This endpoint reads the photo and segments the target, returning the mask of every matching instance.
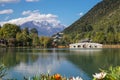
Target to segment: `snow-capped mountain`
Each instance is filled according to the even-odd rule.
[[[62,31],[65,27],[65,26],[59,23],[56,24],[48,22],[49,21],[29,21],[27,22],[26,22],[20,25],[22,29],[23,28],[28,27],[29,29],[36,28],[38,31],[39,36],[51,36],[56,33]]]
[[[50,36],[58,32],[62,31],[65,27],[66,26],[62,25],[58,19],[58,16],[53,14],[42,14],[38,11],[40,10],[28,11],[30,10],[26,11],[25,11],[21,14],[24,16],[15,19],[11,19],[7,21],[4,21],[0,22],[0,25],[2,25],[6,23],[16,24],[17,25],[21,26],[21,28],[23,28],[28,27],[29,29],[36,28],[38,31],[39,36]]]

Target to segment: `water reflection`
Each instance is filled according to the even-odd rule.
[[[119,60],[120,62],[120,50],[118,49],[102,49],[86,50],[82,49],[78,50],[62,49],[40,49],[22,48],[12,48],[10,49],[0,48],[0,62],[5,64],[8,68],[8,73],[7,77],[11,77],[17,78],[20,80],[21,80],[23,76],[32,76],[36,74],[45,73],[47,73],[49,69],[50,73],[50,74],[59,73],[68,77],[73,76],[80,76],[86,80],[90,80],[90,77],[91,79],[93,73],[98,72],[98,70],[99,68],[106,69],[110,66],[116,66],[120,65]]]
[[[120,50],[118,49],[102,49],[98,51],[90,51],[92,50],[84,51],[71,51],[70,54],[72,55],[68,56],[68,59],[73,63],[80,68],[82,68],[86,73],[87,71],[88,75],[92,77],[92,74],[96,72],[98,72],[99,67],[100,68],[103,69],[107,69],[111,66],[116,66],[120,65],[119,60],[120,62]]]

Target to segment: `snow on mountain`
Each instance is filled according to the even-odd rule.
[[[4,21],[0,22],[0,25],[2,25],[6,23],[16,24],[17,25],[21,26],[21,28],[23,28],[28,27],[29,29],[34,28],[36,28],[38,31],[39,36],[50,36],[58,32],[62,31],[65,27],[66,26],[62,25],[58,19],[58,16],[53,14],[42,14],[38,11],[40,10],[36,10],[32,11],[28,10],[29,11],[23,11],[22,15],[25,17],[21,17],[14,19],[12,19],[8,21]]]
[[[36,28],[38,31],[39,36],[51,36],[56,33],[62,31],[65,27],[65,26],[59,23],[58,24],[54,24],[47,21],[29,21],[27,22],[26,22],[20,25],[22,29],[23,28],[28,27],[29,29]]]

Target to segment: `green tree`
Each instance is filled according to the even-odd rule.
[[[4,24],[2,28],[0,30],[0,38],[5,39],[3,40],[7,40],[8,44],[8,46],[15,46],[16,42],[16,36],[17,32],[20,32],[20,30],[19,26],[18,26],[14,24],[11,24],[8,23]]]
[[[108,42],[106,43],[112,44],[114,41],[114,34],[111,32],[110,31],[107,35],[106,41]]]
[[[72,43],[73,38],[72,40],[71,37],[67,35],[63,35],[63,37],[61,41],[62,41],[62,45],[68,46],[71,42]]]
[[[29,29],[30,28],[26,27],[23,29],[24,33],[25,31],[28,36],[29,34]]]
[[[114,27],[110,26],[107,28],[107,33],[111,32],[114,33],[115,33],[115,31]]]
[[[23,46],[23,39],[22,34],[23,33],[19,32],[16,34],[16,38],[18,46]]]
[[[86,28],[87,32],[94,30],[92,29],[94,28],[90,25],[86,25]]]
[[[28,28],[26,28],[22,30],[22,36],[23,44],[24,46],[28,46],[29,44],[30,37],[29,34]]]
[[[35,46],[39,46],[40,45],[40,41],[38,35],[36,34],[32,34],[33,38],[32,36],[32,45]]]
[[[16,38],[17,31],[18,33],[20,30],[19,26],[18,26],[14,24],[12,24],[6,23],[6,25],[5,23],[1,29],[1,33],[3,38],[6,39],[12,38]]]
[[[38,34],[38,32],[36,28],[32,28],[30,31],[30,33],[33,33]]]
[[[18,45],[27,46],[29,46],[30,42],[30,35],[28,34],[28,30],[26,28],[22,30],[22,31],[17,33],[16,35],[16,39],[18,43]]]
[[[49,37],[42,36],[39,38],[41,46],[45,48],[51,46],[52,42],[52,39]]]
[[[93,36],[93,42],[103,43],[104,41],[104,33],[102,32],[96,32],[95,36]]]
[[[114,35],[114,43],[118,44],[119,42],[120,44],[120,32],[119,32],[115,34]]]
[[[3,37],[2,27],[1,29],[0,27],[0,39],[4,38]]]

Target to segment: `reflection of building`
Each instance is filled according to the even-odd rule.
[[[53,38],[54,40],[52,41],[60,41],[60,40],[62,37],[63,33],[58,33],[54,35]]]
[[[102,48],[102,44],[96,43],[92,43],[90,39],[86,40],[81,40],[81,42],[72,44],[69,45],[70,48]]]

